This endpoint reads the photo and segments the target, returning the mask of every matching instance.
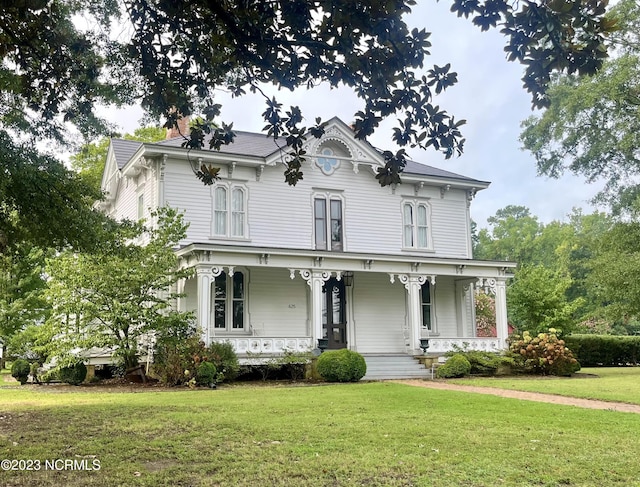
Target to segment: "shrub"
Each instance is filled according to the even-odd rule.
[[[267,363],[267,367],[274,377],[279,378],[289,378],[294,381],[302,379],[305,374],[305,370],[311,358],[311,354],[308,352],[294,352],[289,350],[285,350],[284,354],[270,359]]]
[[[59,376],[61,381],[67,383],[71,385],[78,385],[82,383],[85,379],[87,374],[87,369],[83,362],[77,362],[74,364],[69,366],[61,367],[59,370]]]
[[[510,367],[514,365],[514,359],[501,353],[475,350],[468,350],[456,349],[455,351],[446,353],[446,356],[451,357],[457,354],[463,355],[469,362],[471,367],[470,374],[473,375],[496,375],[499,369],[502,369]]]
[[[229,342],[213,342],[206,350],[204,354],[207,360],[213,363],[216,367],[219,375],[218,380],[229,382],[234,380],[238,375],[240,368],[238,359],[232,344]]]
[[[358,353],[347,349],[339,349],[341,350],[326,351],[319,356],[317,363],[317,369],[322,378],[330,382],[355,382],[361,379],[366,373],[366,363],[363,356]]]
[[[640,361],[640,336],[585,335],[576,334],[567,337],[566,340],[567,345],[575,354],[577,358],[583,366],[616,366],[637,365]]]
[[[42,374],[41,378],[40,378],[42,382],[49,383],[55,381],[59,381],[60,379],[59,374],[59,370],[57,369],[51,369]]]
[[[217,368],[212,362],[204,361],[199,364],[197,369],[196,378],[196,382],[198,386],[214,387],[216,383],[217,377]]]
[[[179,340],[169,340],[156,343],[154,355],[154,364],[153,368],[154,374],[164,384],[170,386],[175,386],[185,384],[195,377],[195,373],[201,357],[205,354],[206,349],[204,343],[196,335]]]
[[[456,378],[463,377],[470,374],[471,369],[471,365],[468,359],[462,353],[458,353],[448,358],[445,363],[437,368],[436,375],[439,378]]]
[[[569,348],[567,348],[564,340],[558,338],[555,329],[550,328],[548,333],[540,333],[533,338],[527,331],[523,333],[522,337],[514,336],[511,341],[510,350],[516,360],[518,365],[522,367],[525,372],[546,375],[568,376],[580,369],[580,365]]]
[[[13,362],[11,369],[11,375],[23,385],[27,383],[30,370],[30,365],[28,361],[24,359],[18,359]]]

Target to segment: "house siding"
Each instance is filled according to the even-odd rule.
[[[386,275],[381,274],[367,273],[358,273],[354,279],[353,294],[353,316],[355,327],[355,349],[361,353],[405,353],[404,334],[406,315],[405,304],[406,300],[404,287],[399,283],[391,283]],[[352,338],[348,337],[348,341],[352,343]]]
[[[221,171],[223,183],[230,182],[244,186],[248,191],[247,209],[248,233],[245,244],[261,247],[301,249],[313,249],[313,194],[336,194],[344,200],[343,213],[344,248],[347,252],[468,258],[468,231],[466,212],[466,197],[464,191],[449,191],[443,199],[438,188],[426,187],[420,190],[420,198],[427,198],[432,209],[431,224],[434,251],[426,252],[413,249],[402,249],[402,201],[416,197],[412,192],[380,187],[367,166],[355,174],[350,163],[343,162],[341,167],[331,176],[326,176],[317,168],[305,167],[303,180],[293,187],[283,182],[282,165],[265,167],[260,181],[256,181],[255,169],[238,167],[233,171],[233,180],[228,180],[226,166]],[[190,223],[187,237],[181,244],[226,240],[211,238],[213,187],[206,187],[194,177],[186,161],[169,160],[165,170],[164,197],[166,204],[184,211],[186,220]]]

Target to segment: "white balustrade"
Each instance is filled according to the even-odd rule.
[[[428,353],[442,353],[454,350],[456,347],[461,349],[468,350],[498,352],[504,349],[500,345],[500,340],[496,337],[487,338],[469,337],[467,338],[430,338]]]
[[[312,350],[311,337],[299,338],[280,338],[258,337],[248,337],[244,338],[232,337],[223,337],[217,336],[212,338],[212,341],[219,342],[230,342],[238,355],[255,354],[281,354],[287,351],[292,352],[307,352]]]

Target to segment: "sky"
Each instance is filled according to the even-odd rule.
[[[479,192],[471,206],[472,217],[480,227],[487,227],[486,219],[508,205],[524,205],[545,224],[553,220],[565,220],[575,206],[589,213],[595,208],[588,202],[599,189],[598,185],[587,184],[583,178],[567,175],[558,180],[536,175],[535,159],[529,152],[521,150],[519,139],[521,121],[533,114],[530,95],[522,87],[523,68],[520,64],[507,62],[503,50],[506,40],[498,31],[481,32],[470,20],[458,18],[448,11],[450,3],[422,0],[405,19],[410,27],[424,28],[431,33],[432,47],[424,68],[452,63],[452,70],[458,72],[458,83],[436,98],[434,102],[459,119],[468,120],[462,129],[466,141],[464,155],[448,160],[435,150],[408,149],[409,156],[416,161],[491,183],[489,188]],[[309,91],[301,89],[294,92],[269,90],[285,106],[298,105],[308,121],[320,116],[324,121],[337,116],[347,123],[353,120],[353,114],[362,108],[360,100],[348,89],[331,90],[321,86]],[[218,100],[223,106],[221,119],[228,123],[233,122],[236,130],[260,131],[265,124],[260,115],[264,109],[264,100],[258,95],[248,95],[234,99],[221,92]],[[134,132],[142,114],[140,110],[131,109],[124,111],[110,111],[110,118],[119,124],[123,132]],[[392,119],[376,131],[369,141],[378,148],[397,150],[391,139]]]

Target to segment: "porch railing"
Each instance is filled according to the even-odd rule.
[[[496,352],[503,350],[506,346],[501,344],[501,340],[495,337],[487,338],[467,337],[465,338],[430,338],[428,353],[444,353],[452,350],[457,347],[458,348],[469,350]]]
[[[311,345],[312,340],[310,337],[298,338],[290,338],[248,337],[246,338],[213,336],[211,341],[220,342],[230,342],[238,355],[255,354],[273,354],[284,353],[285,351],[300,352],[305,352],[309,351],[313,348]]]

